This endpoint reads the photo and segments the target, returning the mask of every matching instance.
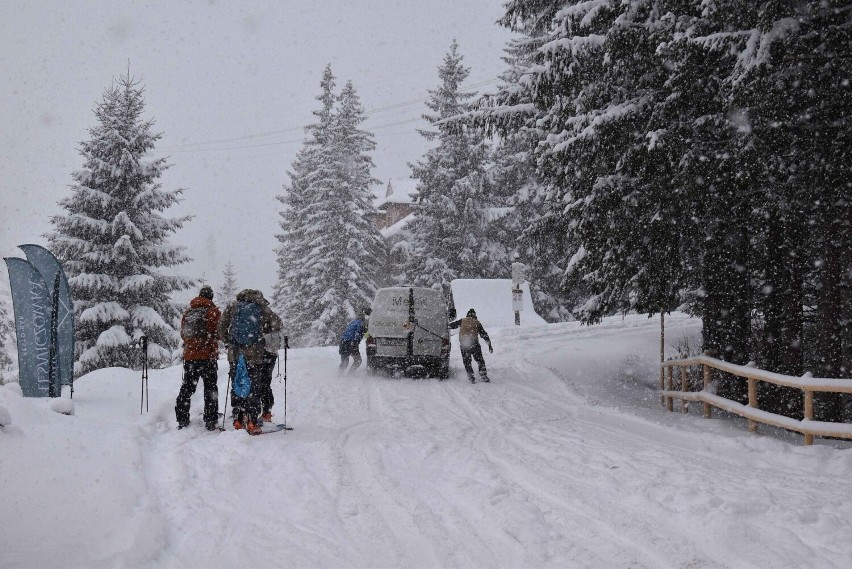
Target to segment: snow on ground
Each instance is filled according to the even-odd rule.
[[[847,568],[852,566],[852,481],[852,444],[819,439],[814,447],[801,447],[801,438],[765,429],[750,435],[738,420],[663,411],[658,394],[659,320],[630,315],[587,328],[576,323],[490,329],[496,353],[486,356],[493,383],[470,385],[464,377],[455,345],[452,364],[457,371],[448,381],[376,378],[363,373],[338,378],[336,348],[290,350],[287,369],[287,421],[295,430],[251,438],[244,432],[209,433],[203,429],[201,388],[194,399],[192,427],[176,431],[173,408],[181,378],[180,367],[150,371],[150,411],[140,415],[140,374],[122,369],[101,370],[81,378],[75,386],[73,416],[57,413],[47,400],[22,398],[14,386],[0,387],[0,403],[13,422],[0,430],[0,567],[182,567],[298,567]],[[677,313],[666,320],[669,344],[698,334],[699,323]],[[283,420],[284,383],[274,380],[277,420]],[[227,366],[220,364],[220,400],[224,400]]]

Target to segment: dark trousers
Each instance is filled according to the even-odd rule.
[[[340,374],[344,373],[349,363],[349,357],[352,356],[352,365],[349,372],[352,373],[361,366],[362,360],[359,350],[360,341],[343,341],[339,347],[339,353],[341,357],[341,361],[338,372]]]
[[[263,374],[264,364],[247,364],[247,369],[251,384],[250,391],[246,397],[238,397],[234,391],[234,379],[236,371],[236,363],[232,362],[230,365],[231,383],[231,395],[233,410],[233,416],[234,420],[238,420],[245,425],[248,422],[257,423],[261,407],[259,394],[260,394],[260,385]]]
[[[203,417],[206,424],[216,424],[218,416],[217,360],[211,360],[184,361],[184,378],[176,401],[175,412],[178,425],[187,425],[190,421],[190,400],[197,388],[198,381],[203,380],[204,396],[204,408]]]
[[[274,370],[278,358],[277,354],[266,352],[264,356],[263,372],[259,382],[259,399],[263,415],[270,412],[275,402],[271,384]]]
[[[483,378],[487,377],[487,371],[480,344],[478,342],[469,348],[460,348],[464,366],[469,378],[473,378],[474,374],[472,366],[472,358],[475,359],[478,365],[480,377]]]

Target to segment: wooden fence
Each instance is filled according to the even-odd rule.
[[[732,364],[705,355],[679,360],[669,360],[661,363],[661,398],[668,411],[673,411],[673,399],[680,399],[682,412],[687,413],[691,401],[703,403],[703,416],[710,419],[714,407],[748,418],[748,431],[756,432],[759,422],[804,434],[804,445],[812,445],[814,436],[843,438],[852,440],[852,424],[813,421],[814,392],[840,393],[852,393],[852,380],[788,376],[765,371],[752,367]],[[804,392],[803,420],[799,420],[771,413],[758,409],[758,393],[757,386],[760,381],[800,389]],[[710,391],[713,370],[719,370],[748,382],[748,406],[716,395]],[[703,389],[697,392],[689,390],[690,380],[690,369],[699,366],[703,377]],[[673,387],[673,372],[678,369],[678,390]]]

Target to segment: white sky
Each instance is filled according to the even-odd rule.
[[[197,217],[172,239],[187,246],[195,261],[179,271],[218,284],[225,264],[230,258],[238,272],[238,285],[270,291],[276,274],[274,250],[279,204],[273,197],[281,192],[287,170],[303,140],[303,126],[312,121],[323,67],[330,62],[340,87],[351,78],[366,110],[373,112],[364,127],[376,134],[375,176],[382,180],[409,177],[408,163],[419,159],[428,147],[414,129],[422,126],[423,100],[438,83],[437,70],[454,37],[471,71],[468,83],[489,91],[503,66],[500,56],[510,33],[493,23],[504,13],[500,0],[408,2],[403,0],[369,0],[197,2],[154,1],[118,2],[89,0],[85,2],[63,1],[5,2],[0,5],[0,75],[0,200],[4,222],[0,227],[0,254],[22,256],[16,245],[29,242],[44,244],[50,216],[60,212],[57,201],[68,195],[72,172],[83,165],[77,148],[95,122],[92,110],[113,78],[129,70],[146,88],[146,118],[155,118],[157,130],[165,134],[156,148],[174,164],[161,179],[165,189],[186,188],[184,203],[166,212],[170,215],[192,214]]]

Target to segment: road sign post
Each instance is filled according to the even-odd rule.
[[[525,266],[523,263],[515,262],[511,266],[512,274],[512,302],[515,318],[515,325],[520,327],[520,312],[523,308],[523,293],[521,286],[525,279]]]

